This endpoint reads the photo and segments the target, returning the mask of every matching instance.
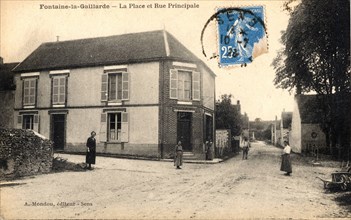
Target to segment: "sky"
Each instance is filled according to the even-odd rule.
[[[232,94],[234,103],[240,100],[242,112],[246,112],[251,120],[258,118],[265,120],[273,120],[277,115],[280,119],[281,111],[292,111],[294,98],[287,91],[275,88],[273,81],[275,72],[271,64],[279,49],[283,47],[280,43],[281,31],[285,30],[289,19],[288,13],[282,10],[283,0],[258,1],[254,0],[250,1],[242,0],[224,2],[220,1],[130,1],[27,1],[0,0],[1,9],[0,18],[0,55],[6,63],[11,62],[21,62],[42,43],[56,41],[58,35],[60,41],[105,36],[164,29],[170,33],[211,68],[216,75],[216,99],[225,94]],[[219,67],[217,59],[209,59],[203,55],[200,40],[201,32],[206,22],[215,12],[218,8],[229,7],[241,7],[253,6],[264,6],[265,20],[268,36],[268,52],[256,57],[253,62],[244,67],[237,66],[225,67]],[[218,53],[217,32],[216,22],[211,22],[209,26],[205,31],[204,46],[207,54]],[[80,4],[104,4],[109,5],[110,9],[80,9]],[[198,4],[198,8],[168,8],[168,3],[189,4]],[[42,9],[54,5],[73,5],[77,5],[78,9]],[[145,5],[145,8],[129,8],[129,4]],[[166,8],[155,8],[155,4],[166,4]],[[120,9],[120,4],[128,7]],[[151,3],[154,8],[146,8]]]

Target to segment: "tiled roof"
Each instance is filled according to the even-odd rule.
[[[121,64],[154,61],[164,59],[176,59],[182,61],[186,61],[199,62],[199,59],[177,40],[177,39],[167,32],[161,30],[159,31],[154,31],[128,34],[105,37],[46,43],[42,44],[19,65],[13,70],[16,72],[30,72],[54,69],[66,69],[71,68]],[[170,50],[166,49],[167,46]]]
[[[6,63],[4,64],[0,64],[0,91],[9,90],[15,90],[14,77],[13,72],[11,72],[12,69],[20,63]]]

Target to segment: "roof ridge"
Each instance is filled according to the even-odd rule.
[[[42,43],[42,45],[47,44],[56,44],[70,42],[78,41],[89,40],[103,39],[116,37],[121,36],[133,35],[137,34],[141,34],[162,32],[162,30],[151,30],[153,31],[136,32],[121,34],[112,35],[106,36],[93,37],[83,38],[75,39],[60,41],[54,41],[46,42]],[[168,33],[167,30],[166,32]]]

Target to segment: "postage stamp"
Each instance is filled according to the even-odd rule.
[[[264,6],[254,6],[252,7],[230,8],[218,9],[216,18],[218,29],[218,49],[219,65],[222,66],[238,65],[245,66],[249,63],[253,62],[254,58],[268,51],[265,22],[264,24]]]

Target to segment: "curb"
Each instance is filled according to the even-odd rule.
[[[214,158],[213,160],[184,160],[183,158],[183,163],[187,163],[200,164],[217,164],[223,162],[223,160],[218,158]],[[159,161],[166,162],[172,162],[175,160],[171,159],[162,159]]]

